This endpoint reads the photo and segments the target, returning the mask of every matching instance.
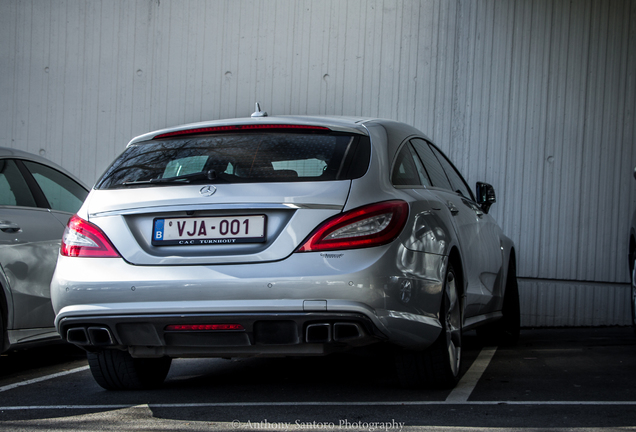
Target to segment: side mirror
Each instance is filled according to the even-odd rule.
[[[489,210],[490,206],[496,202],[496,198],[495,193],[493,186],[487,183],[477,182],[476,185],[476,190],[477,202],[481,207],[483,211],[487,214]]]

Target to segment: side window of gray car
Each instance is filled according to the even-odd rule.
[[[36,202],[29,188],[27,183],[20,172],[16,164],[13,160],[6,159],[0,161],[0,205],[31,207],[36,207]]]
[[[474,201],[474,198],[472,194],[465,181],[461,175],[440,150],[435,147],[431,145],[432,150],[440,162],[447,176],[450,181],[452,186],[452,190],[459,193],[465,197]]]
[[[437,187],[453,191],[451,184],[446,175],[442,166],[426,141],[421,139],[412,139],[411,142],[422,162],[430,178],[433,187]]]
[[[51,209],[71,213],[75,213],[81,206],[87,194],[86,190],[73,180],[60,172],[41,164],[28,161],[23,161],[47,199]]]

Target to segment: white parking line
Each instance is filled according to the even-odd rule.
[[[2,392],[13,389],[19,387],[28,385],[44,381],[71,374],[87,370],[90,367],[88,366],[81,367],[53,374],[37,378],[8,385],[6,386],[0,387],[0,392]]]
[[[447,403],[461,403],[467,401],[482,375],[488,366],[498,347],[484,347],[469,369],[449,395],[446,400]]]
[[[493,406],[497,405],[538,406],[636,406],[636,401],[470,401],[458,402],[436,401],[370,401],[358,402],[311,401],[307,402],[256,402],[200,403],[152,404],[124,404],[102,405],[47,405],[25,406],[0,406],[0,411],[39,410],[116,410],[136,407],[161,408],[222,408],[269,407],[318,406],[339,406],[343,407],[364,406],[399,406],[456,405]]]

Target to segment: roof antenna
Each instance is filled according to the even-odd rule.
[[[251,114],[252,119],[253,118],[260,117],[266,117],[268,116],[267,112],[265,112],[261,111],[260,104],[259,102],[256,102],[255,107],[255,112]]]

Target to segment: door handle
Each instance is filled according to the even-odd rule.
[[[1,220],[0,223],[0,230],[6,233],[15,233],[20,231],[20,226],[15,223],[11,222],[12,221]]]
[[[449,202],[448,201],[447,206],[450,211],[452,215],[455,215],[459,213],[459,209],[451,202]]]

